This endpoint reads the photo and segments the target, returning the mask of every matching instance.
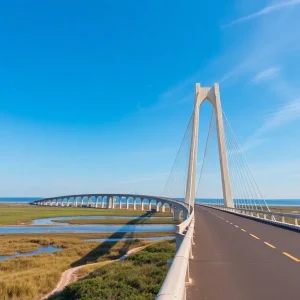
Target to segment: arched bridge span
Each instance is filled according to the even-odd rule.
[[[46,198],[32,202],[33,205],[55,206],[74,207],[91,207],[96,208],[117,209],[130,209],[153,210],[165,212],[168,209],[173,212],[173,220],[180,220],[182,214],[183,220],[187,219],[189,211],[188,204],[175,199],[156,196],[131,194],[113,193],[103,193],[101,194],[77,194]]]

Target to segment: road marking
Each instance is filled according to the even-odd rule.
[[[274,249],[275,249],[277,248],[273,245],[267,242],[265,242],[263,243],[270,247]]]
[[[226,222],[229,222],[227,219]]]
[[[260,239],[260,238],[252,234],[249,235],[258,240]]]
[[[300,259],[297,259],[297,258],[293,256],[288,253],[284,252],[281,253],[293,260],[297,262],[300,262]]]
[[[237,229],[239,226],[235,225],[234,225]]]
[[[230,222],[231,226],[232,225],[234,224]]]
[[[244,232],[246,232],[246,230],[244,229],[240,229]]]

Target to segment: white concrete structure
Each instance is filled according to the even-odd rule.
[[[215,83],[212,88],[201,87],[199,83],[196,83],[195,98],[193,116],[193,122],[191,144],[189,166],[185,201],[190,207],[194,206],[195,196],[196,175],[197,157],[198,141],[199,119],[199,111],[202,104],[207,100],[212,104],[216,117],[216,123],[218,142],[219,155],[221,174],[223,197],[226,208],[227,207],[234,208],[234,203],[232,197],[230,179],[227,156],[225,142],[225,138],[223,116],[219,89],[219,85]]]

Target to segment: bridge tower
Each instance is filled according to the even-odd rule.
[[[190,153],[188,175],[186,189],[186,194],[185,201],[189,206],[194,205],[195,197],[197,156],[198,144],[199,116],[200,108],[206,99],[211,103],[215,112],[218,144],[219,158],[220,163],[223,198],[226,207],[234,207],[232,196],[228,163],[225,142],[225,138],[223,118],[221,102],[220,98],[219,85],[217,84],[210,88],[201,87],[197,82],[195,90],[195,96],[193,116],[191,144]]]

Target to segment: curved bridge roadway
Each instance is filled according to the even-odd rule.
[[[132,205],[134,210],[137,209],[137,203],[140,199],[140,209],[145,210],[147,204],[148,206],[148,210],[154,209],[157,211],[161,210],[164,212],[167,204],[173,212],[173,216],[174,220],[180,220],[181,216],[181,213],[183,213],[183,220],[187,219],[188,214],[189,210],[187,204],[181,201],[169,198],[154,196],[146,195],[124,194],[108,194],[85,194],[69,195],[56,197],[46,198],[32,202],[31,204],[35,205],[58,206],[86,207],[103,208],[113,209],[118,207],[120,209],[124,208],[129,210],[130,206],[130,200],[132,200]]]
[[[300,234],[297,232],[269,225],[256,221],[210,208],[196,205],[195,210],[195,245],[193,249],[194,258],[190,264],[190,274],[192,281],[187,290],[187,299],[212,300],[222,299],[227,300],[287,300],[300,299]]]

